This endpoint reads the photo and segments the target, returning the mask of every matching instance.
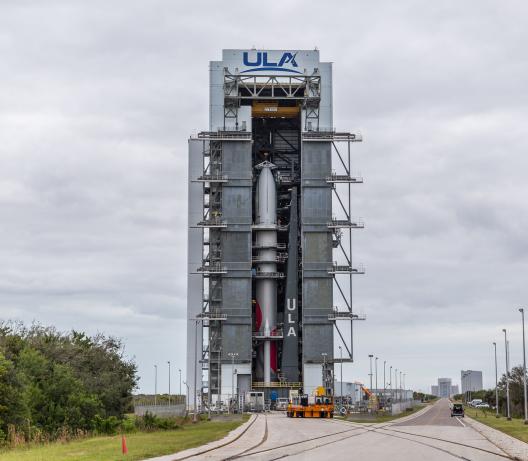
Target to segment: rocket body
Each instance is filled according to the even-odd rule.
[[[261,169],[257,185],[257,194],[256,237],[255,241],[258,248],[257,255],[257,271],[264,275],[277,272],[277,205],[275,180],[272,171],[274,165],[269,162],[265,162],[259,166]],[[277,303],[277,283],[275,278],[269,277],[256,279],[256,291],[257,327],[260,336],[264,336],[263,345],[259,349],[258,361],[263,367],[263,379],[266,384],[276,380],[277,364],[277,358],[276,345],[269,338],[276,333]]]

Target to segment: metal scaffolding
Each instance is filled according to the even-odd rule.
[[[275,100],[279,99],[299,101],[301,108],[305,110],[305,130],[319,130],[319,114],[321,98],[321,77],[317,68],[311,75],[289,75],[285,76],[269,75],[253,75],[234,73],[225,68],[224,73],[224,127],[231,125],[225,121],[235,120],[234,126],[238,128],[238,110],[243,100]]]
[[[351,175],[351,143],[363,141],[360,133],[339,132],[332,130],[326,131],[310,131],[302,133],[302,141],[327,141],[331,142],[333,150],[339,160],[338,169],[326,178],[326,182],[332,185],[333,193],[340,212],[344,214],[345,219],[334,218],[328,223],[328,227],[333,233],[333,246],[345,263],[334,262],[328,269],[328,274],[331,274],[343,302],[344,306],[334,308],[334,312],[327,317],[333,322],[336,330],[348,354],[348,358],[334,359],[334,363],[341,362],[354,362],[354,330],[353,325],[355,321],[366,320],[366,315],[355,315],[353,307],[353,276],[366,273],[363,265],[353,267],[352,246],[352,233],[354,229],[361,229],[365,227],[364,221],[360,218],[352,218],[351,191],[352,184],[363,184],[363,178]],[[346,341],[337,323],[339,321],[350,321],[350,340]],[[349,290],[344,290],[338,276],[348,277]],[[348,245],[343,245],[343,236],[348,238]],[[344,145],[345,149],[339,149],[338,145]]]

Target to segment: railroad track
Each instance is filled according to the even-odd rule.
[[[484,453],[505,459],[515,461],[519,460],[503,452],[500,453],[483,448],[437,437],[424,435],[392,428],[392,422],[384,425],[359,426],[352,422],[329,420],[323,421],[340,425],[353,426],[348,429],[275,446],[267,448],[259,449],[268,439],[268,423],[266,415],[258,415],[253,421],[236,439],[218,446],[184,458],[181,458],[177,461],[199,459],[201,455],[212,452],[225,447],[231,445],[242,437],[259,418],[265,417],[265,431],[261,439],[255,444],[235,454],[219,459],[223,461],[232,461],[242,459],[247,459],[269,453],[268,461],[274,461],[306,453],[316,449],[345,441],[355,437],[371,433],[376,433],[382,435],[404,440],[439,451],[455,459],[466,461],[479,461],[478,454]],[[471,455],[462,455],[451,450],[457,446],[470,449],[475,451],[475,458]],[[299,446],[299,449],[289,453],[280,453],[280,450]],[[447,446],[439,446],[433,442],[448,444]]]
[[[265,419],[265,432],[263,437],[259,443],[252,447],[242,452],[243,453],[249,450],[256,448],[266,441],[268,432],[267,421],[267,416],[263,415],[257,414],[255,418],[237,437],[230,441],[214,447],[207,449],[201,451],[181,458],[175,458],[175,461],[183,461],[195,459],[199,459],[202,455],[213,452],[217,450],[225,447],[231,445],[240,439],[255,423],[262,415]]]
[[[509,460],[515,461],[517,459],[501,451],[502,453],[471,445],[431,436],[423,435],[391,428],[391,423],[381,426],[377,426],[359,427],[355,424],[351,429],[323,435],[260,450],[255,450],[255,447],[247,450],[243,453],[226,459],[226,460],[245,459],[249,459],[253,456],[261,455],[268,452],[271,456],[268,460],[274,461],[309,452],[316,449],[343,441],[369,433],[376,433],[404,440],[439,451],[455,459],[466,461],[478,461],[478,453],[484,453]],[[439,446],[428,442],[439,442],[470,449],[475,451],[475,458],[471,455],[464,455],[457,453],[446,447]],[[293,447],[298,445],[301,449],[288,453],[276,453],[281,449]],[[333,421],[325,420],[339,424],[353,425],[354,424],[342,421]],[[333,440],[323,440],[344,434],[348,434]],[[313,441],[322,441],[314,446]],[[310,444],[310,447],[301,447],[305,444]]]

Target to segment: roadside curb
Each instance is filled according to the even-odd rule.
[[[465,418],[469,426],[470,426],[479,433],[491,443],[496,446],[514,459],[520,461],[528,461],[528,444],[509,435],[496,429],[479,422],[467,415]]]
[[[220,448],[237,440],[244,435],[247,430],[251,427],[257,418],[257,415],[253,414],[248,421],[238,427],[230,432],[223,438],[209,443],[175,453],[152,458],[145,459],[142,461],[181,461],[196,456],[204,454],[215,449]]]

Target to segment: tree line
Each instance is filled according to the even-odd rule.
[[[4,322],[0,324],[0,443],[13,442],[13,438],[31,441],[54,440],[58,438],[75,436],[95,431],[100,427],[105,427],[107,420],[122,420],[126,413],[132,411],[132,393],[138,383],[136,364],[124,356],[124,348],[121,340],[101,334],[90,336],[82,332],[74,331],[66,333],[38,324],[27,327],[20,323]]]

